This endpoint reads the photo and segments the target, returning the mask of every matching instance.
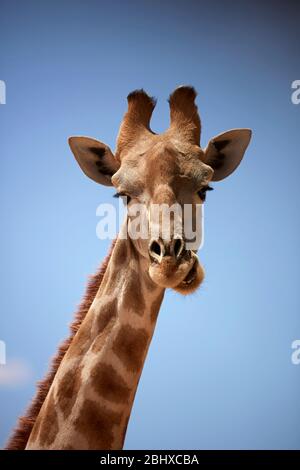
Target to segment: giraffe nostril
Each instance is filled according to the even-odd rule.
[[[174,256],[177,258],[179,258],[184,248],[184,241],[180,238],[176,238],[174,244],[173,248]]]
[[[149,248],[149,253],[151,257],[156,259],[160,258],[162,254],[162,250],[161,245],[158,241],[154,240],[153,240],[150,245]]]
[[[159,243],[154,241],[151,246],[151,251],[157,254],[158,255],[162,254],[161,253],[161,249]]]
[[[181,241],[178,239],[176,239],[174,246],[174,253],[176,257],[178,255],[176,254],[180,251],[181,245]]]

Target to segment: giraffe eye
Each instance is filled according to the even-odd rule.
[[[206,198],[206,192],[208,191],[212,191],[213,189],[213,188],[209,186],[204,186],[206,187],[200,188],[202,189],[197,192],[199,193],[197,193],[201,200],[204,202]]]

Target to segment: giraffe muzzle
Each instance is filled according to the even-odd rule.
[[[183,239],[179,237],[175,237],[168,241],[161,238],[152,239],[149,245],[149,256],[152,261],[161,263],[164,257],[170,257],[174,258],[177,262],[183,256],[185,248],[185,243]]]
[[[166,243],[161,239],[152,240],[149,245],[149,253],[150,261],[149,274],[153,281],[158,285],[165,288],[172,288],[181,293],[186,294],[195,290],[201,283],[204,277],[204,273],[197,256],[193,251],[185,249],[183,240],[178,238]]]

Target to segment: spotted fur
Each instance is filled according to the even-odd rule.
[[[109,253],[96,273],[90,277],[84,296],[75,315],[74,320],[70,326],[70,336],[59,346],[58,350],[51,363],[49,371],[43,380],[38,382],[36,395],[23,417],[20,417],[17,426],[10,437],[5,448],[7,450],[24,450],[40,410],[46,398],[57,371],[74,337],[82,323],[97,293],[107,268],[115,244],[115,240],[112,245]]]

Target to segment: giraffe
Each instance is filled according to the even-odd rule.
[[[161,134],[154,133],[149,126],[156,101],[143,90],[136,90],[128,95],[128,108],[120,126],[115,154],[103,142],[87,137],[70,137],[69,144],[77,162],[86,175],[98,183],[116,188],[118,196],[127,197],[128,213],[118,236],[104,265],[91,282],[69,338],[59,351],[51,370],[25,417],[21,418],[19,427],[11,437],[6,449],[98,449],[111,450],[122,449],[134,399],[165,291],[169,287],[184,295],[194,292],[204,280],[204,272],[197,255],[197,248],[189,249],[184,233],[184,220],[173,215],[169,237],[151,215],[154,205],[190,204],[193,209],[191,219],[199,231],[195,216],[196,210],[204,201],[211,182],[223,180],[236,169],[243,157],[251,138],[251,129],[233,129],[212,138],[205,149],[200,147],[201,124],[196,103],[196,90],[189,86],[180,86],[170,96],[170,127]],[[135,239],[127,235],[131,221],[130,208],[136,201],[142,202],[146,209],[144,223],[151,227],[155,222],[158,226],[155,237]]]

